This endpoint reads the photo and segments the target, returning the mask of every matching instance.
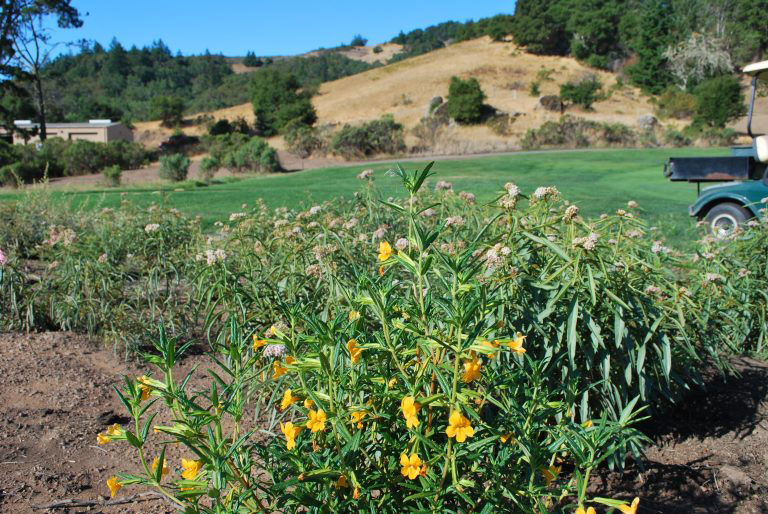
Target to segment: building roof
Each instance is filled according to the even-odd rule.
[[[69,128],[73,129],[98,128],[109,127],[122,124],[119,122],[114,122],[110,120],[95,120],[87,122],[61,123],[47,123],[46,127],[50,129],[64,129]],[[29,127],[39,127],[39,123],[15,120],[14,124],[20,128]]]

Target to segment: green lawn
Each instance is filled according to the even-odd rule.
[[[430,181],[443,180],[453,182],[455,191],[469,191],[476,194],[479,201],[491,200],[504,183],[510,181],[517,183],[524,193],[531,193],[537,186],[554,185],[562,192],[565,198],[578,204],[585,216],[594,216],[623,207],[630,198],[639,203],[649,221],[660,226],[671,239],[685,239],[690,236],[692,223],[687,214],[687,207],[696,197],[695,186],[683,183],[671,183],[662,176],[662,166],[669,156],[726,155],[727,149],[647,149],[548,152],[438,161],[433,169],[438,174]],[[385,174],[394,164],[383,163],[372,166],[343,166],[227,181],[202,187],[189,183],[183,185],[183,191],[174,191],[174,186],[54,192],[64,203],[88,207],[114,207],[120,202],[120,192],[126,192],[132,201],[144,205],[163,200],[189,214],[202,215],[206,223],[226,218],[231,212],[239,211],[243,203],[251,204],[260,196],[270,207],[310,205],[340,196],[350,196],[362,186],[355,176],[362,168],[371,167],[376,171],[376,183],[385,196],[401,194],[396,178]],[[22,198],[19,193],[0,193],[0,202]],[[411,169],[424,164],[409,162],[403,165]]]

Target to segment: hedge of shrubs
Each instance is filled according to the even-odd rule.
[[[147,163],[154,156],[144,146],[136,142],[120,141],[101,143],[86,141],[67,141],[57,138],[51,138],[38,145],[10,145],[0,141],[0,185],[14,185],[20,182],[27,183],[47,177],[59,177],[98,173],[110,166],[119,166],[121,170],[136,169]]]

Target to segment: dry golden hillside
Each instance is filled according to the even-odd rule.
[[[388,113],[409,129],[416,125],[424,114],[428,104],[434,96],[446,97],[451,76],[456,75],[463,78],[476,77],[488,97],[487,103],[504,112],[521,114],[513,124],[511,134],[505,136],[497,135],[487,126],[455,127],[449,129],[450,148],[436,150],[451,150],[458,153],[500,150],[515,148],[519,138],[527,129],[537,127],[546,121],[559,119],[559,113],[547,112],[538,105],[538,98],[530,95],[529,88],[541,69],[552,70],[550,80],[541,81],[541,95],[557,94],[562,83],[589,73],[597,73],[606,91],[612,91],[610,98],[594,105],[594,110],[587,112],[572,107],[567,111],[574,115],[600,121],[618,122],[634,126],[638,117],[654,113],[647,97],[634,87],[614,88],[617,79],[614,74],[591,69],[570,58],[531,55],[521,51],[511,42],[493,42],[487,37],[454,44],[433,52],[324,84],[313,101],[318,113],[319,125],[353,123],[374,119]],[[136,123],[138,140],[151,141],[168,132],[156,122]],[[211,112],[213,117],[233,119],[240,116],[253,120],[252,105],[244,104]],[[184,132],[201,133],[202,127],[191,127]],[[278,148],[282,146],[280,139],[272,141]],[[409,143],[413,143],[413,137],[409,136]]]

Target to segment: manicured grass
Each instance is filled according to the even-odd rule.
[[[687,206],[696,199],[695,186],[683,183],[671,183],[662,176],[662,166],[670,156],[697,156],[728,155],[725,149],[665,149],[646,149],[546,152],[438,161],[433,169],[437,173],[430,181],[445,180],[453,182],[455,191],[469,191],[477,195],[478,201],[490,201],[506,182],[512,181],[519,185],[524,193],[530,194],[538,186],[554,185],[562,192],[564,197],[580,206],[583,214],[588,217],[624,207],[629,199],[637,201],[649,221],[660,226],[670,239],[683,240],[690,237],[693,221],[687,216]],[[189,214],[202,216],[206,224],[225,219],[230,213],[240,211],[242,204],[252,205],[257,198],[263,198],[269,207],[310,205],[341,196],[349,197],[362,186],[355,177],[362,169],[370,167],[376,171],[376,184],[385,196],[402,194],[397,178],[385,173],[393,164],[387,163],[370,166],[353,166],[335,167],[284,174],[252,177],[200,187],[190,183],[171,186],[116,189],[52,193],[66,204],[88,208],[113,207],[119,205],[121,192],[138,205],[164,202]],[[21,193],[0,194],[0,201],[20,199]],[[403,163],[406,168],[422,167],[425,161]]]

